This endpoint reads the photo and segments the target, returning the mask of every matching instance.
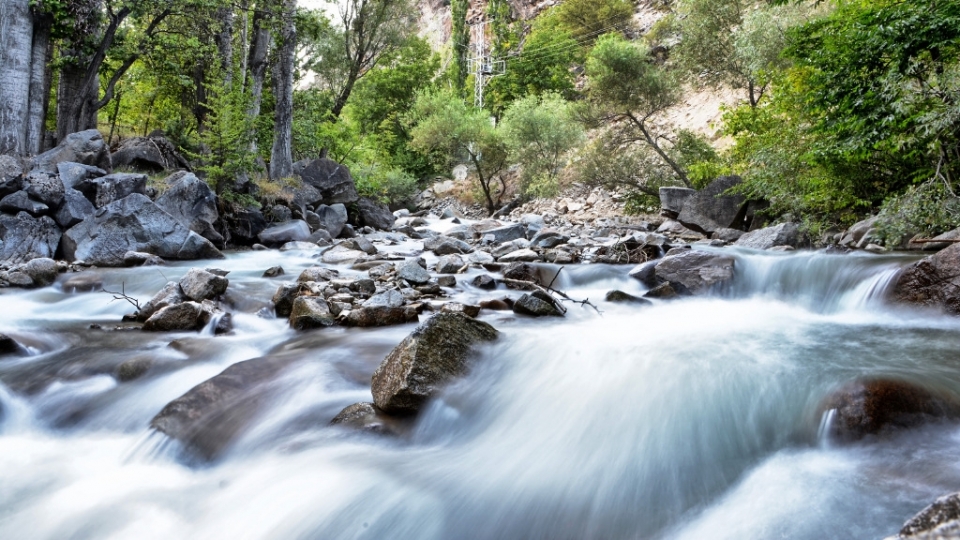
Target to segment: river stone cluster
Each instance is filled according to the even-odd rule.
[[[135,320],[143,323],[142,330],[147,331],[199,331],[215,320],[216,324],[213,329],[215,334],[223,334],[229,332],[232,328],[231,314],[224,311],[218,300],[226,291],[230,281],[225,277],[228,272],[217,269],[206,269],[192,268],[178,282],[170,281],[153,297],[141,307],[134,316]]]

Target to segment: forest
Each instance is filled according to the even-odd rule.
[[[955,191],[960,177],[960,2],[942,0],[753,1],[749,0],[568,0],[525,15],[509,0],[451,0],[449,29],[441,43],[424,33],[424,6],[410,0],[343,0],[309,7],[287,0],[1,0],[0,154],[35,155],[75,132],[96,127],[113,148],[131,137],[163,134],[229,206],[256,206],[296,180],[294,162],[324,156],[349,166],[361,194],[398,207],[460,163],[467,166],[475,187],[471,196],[492,213],[510,202],[555,195],[565,183],[578,182],[627,189],[634,209],[652,204],[661,186],[701,187],[720,174],[740,174],[739,193],[769,203],[768,218],[801,221],[810,233],[840,230],[866,215],[879,213],[881,239],[893,247],[916,233],[935,234],[957,226],[960,207]],[[694,88],[732,88],[740,101],[726,109],[715,140],[661,121],[664,114]],[[640,7],[659,11],[654,24],[639,24],[635,15]],[[477,31],[488,42],[484,57],[476,55]],[[484,78],[482,105],[475,94],[478,74]],[[492,59],[491,66],[477,66],[477,58]]]

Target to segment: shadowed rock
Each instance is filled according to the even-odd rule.
[[[938,309],[952,315],[960,315],[960,244],[954,244],[903,269],[897,275],[889,297],[895,303]]]

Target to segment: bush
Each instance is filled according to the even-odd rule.
[[[916,234],[921,234],[929,238],[956,228],[960,222],[960,201],[955,194],[948,190],[945,184],[938,180],[932,180],[910,188],[902,194],[891,198],[885,201],[876,224],[877,236],[888,246],[898,246]]]
[[[398,205],[409,201],[415,197],[419,190],[417,179],[401,169],[387,168],[381,165],[374,164],[364,166],[354,169],[353,174],[359,195],[376,199],[387,205]]]

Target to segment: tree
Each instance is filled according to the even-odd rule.
[[[33,21],[31,15],[28,0],[0,0],[0,131],[0,154],[25,155],[28,149],[27,133],[25,129],[30,111],[30,90],[32,61]]]
[[[270,165],[270,175],[274,180],[293,176],[292,141],[294,69],[296,43],[296,31],[295,22],[296,0],[283,0],[282,6],[280,42],[273,77],[275,86],[274,137]]]
[[[446,164],[450,165],[465,161],[471,165],[476,175],[479,187],[484,197],[489,214],[493,214],[500,205],[507,188],[506,182],[501,174],[507,164],[508,153],[501,131],[494,126],[488,112],[467,106],[460,98],[448,91],[428,92],[419,96],[406,120],[410,127],[411,147],[425,153],[440,152]]]
[[[452,31],[451,38],[453,49],[453,59],[455,74],[455,85],[458,95],[465,97],[465,86],[469,70],[467,58],[470,42],[470,38],[466,21],[467,12],[469,7],[469,0],[451,0],[451,19]]]
[[[628,0],[566,0],[555,8],[557,17],[563,26],[581,43],[592,43],[600,36],[609,32],[625,32],[631,27],[634,10],[632,3]]]
[[[521,189],[524,195],[551,196],[557,192],[557,177],[564,163],[566,154],[585,139],[582,126],[572,117],[572,105],[556,93],[548,93],[540,97],[532,95],[513,102],[505,112],[500,127],[503,132],[512,162],[521,164]]]
[[[588,120],[596,126],[615,124],[619,129],[621,145],[636,142],[645,143],[673,172],[676,179],[688,187],[693,187],[684,168],[664,149],[664,143],[669,144],[669,139],[657,131],[653,119],[668,108],[677,103],[680,97],[680,85],[674,76],[653,62],[646,47],[641,44],[628,41],[618,34],[609,34],[600,38],[589,55],[586,64],[589,104],[587,111]]]

